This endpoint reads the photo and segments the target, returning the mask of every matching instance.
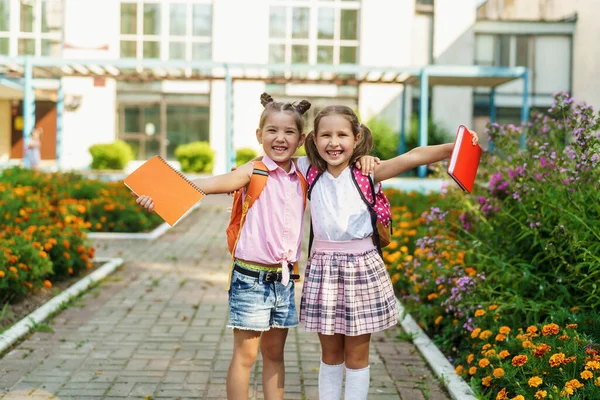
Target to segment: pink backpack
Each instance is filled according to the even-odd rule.
[[[382,254],[382,248],[390,244],[392,228],[391,223],[391,209],[389,201],[383,191],[381,183],[378,183],[376,190],[371,176],[363,176],[362,171],[351,165],[352,179],[363,200],[367,206],[370,212],[373,229],[373,242],[377,247],[380,254]],[[318,171],[313,165],[310,165],[306,175],[306,180],[308,184],[307,198],[310,200],[313,187],[323,173]],[[312,242],[314,237],[311,223],[310,237],[309,242],[309,255],[310,257]]]

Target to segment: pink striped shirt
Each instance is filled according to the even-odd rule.
[[[271,159],[265,155],[262,160],[270,172],[267,183],[260,196],[248,211],[245,222],[242,228],[234,257],[264,264],[279,264],[283,262],[294,263],[299,260],[301,249],[302,226],[304,211],[304,199],[301,184],[296,173],[295,163],[291,164],[290,173],[286,172]]]

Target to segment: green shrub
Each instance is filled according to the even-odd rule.
[[[244,164],[248,162],[257,157],[257,153],[254,149],[246,147],[242,148],[237,149],[236,154],[236,166],[239,166]]]
[[[447,143],[453,140],[451,134],[445,129],[431,120],[428,121],[428,145],[435,145]],[[408,151],[419,146],[419,125],[418,116],[415,114],[411,117],[410,126],[406,139],[406,150]]]
[[[367,124],[373,135],[373,150],[370,154],[383,160],[387,160],[397,156],[398,140],[398,135],[386,121],[382,119],[372,119]]]
[[[180,163],[183,172],[195,172],[212,173],[215,152],[210,147],[208,142],[199,141],[179,146],[175,150],[175,156]]]
[[[92,162],[91,169],[102,170],[110,169],[117,170],[121,170],[125,168],[129,161],[133,160],[134,156],[132,148],[128,144],[123,141],[116,141],[116,142],[104,144],[98,144],[92,145],[89,149],[89,151],[92,156]]]

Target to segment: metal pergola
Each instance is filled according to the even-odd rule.
[[[35,95],[33,79],[58,79],[57,102],[57,165],[60,170],[60,146],[64,105],[64,96],[60,79],[64,77],[84,77],[107,78],[128,82],[145,82],[165,80],[224,80],[226,87],[226,167],[228,171],[235,163],[235,152],[233,146],[232,100],[235,81],[261,81],[267,83],[310,83],[346,85],[375,84],[399,84],[405,86],[413,85],[420,87],[419,128],[419,146],[428,145],[428,117],[429,87],[434,86],[490,87],[490,121],[496,121],[495,98],[495,88],[513,80],[522,79],[523,87],[521,118],[522,122],[527,121],[529,113],[528,88],[529,73],[526,67],[496,67],[432,65],[418,68],[374,67],[355,65],[316,65],[250,64],[124,59],[105,60],[81,59],[69,59],[53,57],[0,57],[0,87],[4,83],[13,90],[23,87],[23,143],[27,146],[35,121]],[[401,122],[398,154],[406,152],[406,91],[403,87],[401,102]],[[419,170],[419,176],[424,177],[427,169],[423,165]],[[525,132],[521,136],[521,146],[525,147]]]

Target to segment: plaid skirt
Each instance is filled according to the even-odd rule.
[[[306,331],[328,335],[339,334],[350,336],[356,336],[381,331],[396,325],[398,321],[398,310],[392,284],[382,259],[376,249],[355,253],[333,252],[322,252],[316,248],[309,260],[305,273],[300,309],[300,320],[305,326]]]

